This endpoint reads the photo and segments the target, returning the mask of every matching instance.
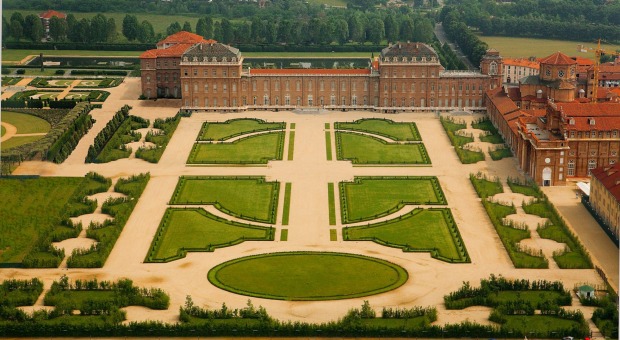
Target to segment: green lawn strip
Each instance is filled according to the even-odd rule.
[[[2,151],[4,151],[20,146],[32,143],[44,138],[44,134],[39,136],[14,136],[7,140],[2,142],[1,145]]]
[[[337,229],[330,229],[330,241],[337,241]]]
[[[342,223],[350,223],[370,220],[391,214],[399,210],[405,205],[443,205],[447,204],[444,194],[436,177],[428,176],[422,177],[355,177],[355,182],[341,182],[339,186],[340,192]]]
[[[530,231],[516,228],[509,224],[505,224],[502,219],[509,215],[516,213],[516,209],[512,206],[505,206],[498,203],[494,203],[483,199],[482,203],[506,250],[513,264],[517,268],[548,268],[548,263],[546,259],[542,254],[528,253],[522,251],[517,245],[522,240],[531,237]]]
[[[4,135],[6,132],[6,130],[4,126],[0,126],[0,137],[4,136]]]
[[[280,240],[281,241],[287,241],[288,239],[288,229],[281,229]]]
[[[284,202],[283,204],[282,223],[283,226],[288,225],[289,222],[290,204],[292,185],[292,183],[286,183],[285,185]]]
[[[282,130],[286,128],[286,123],[282,122],[276,122],[270,123],[259,119],[249,118],[242,118],[238,119],[234,119],[223,122],[204,122],[197,140],[202,141],[211,141],[215,140],[222,141],[245,134],[256,132],[274,130]]]
[[[301,301],[310,301],[344,299],[373,295],[392,290],[404,284],[408,278],[408,274],[403,268],[386,261],[359,255],[322,252],[291,252],[256,255],[237,259],[220,264],[209,271],[208,278],[211,283],[220,288],[238,294],[271,299]]]
[[[351,241],[369,240],[387,246],[399,248],[406,252],[430,252],[432,257],[447,262],[466,263],[470,260],[453,217],[449,209],[445,208],[435,209],[416,209],[409,213],[391,220],[365,226],[350,227],[343,229],[343,239]]]
[[[290,123],[290,130],[295,130],[296,127],[296,123]]]
[[[48,56],[56,55],[65,56],[133,56],[137,57],[144,51],[114,51],[92,50],[47,50],[43,51],[39,50],[13,49],[2,49],[2,56],[3,62],[10,61],[20,61],[24,58],[30,55],[38,55],[42,52]],[[45,70],[54,70],[56,69],[51,69],[45,68]]]
[[[30,114],[14,112],[6,110],[2,110],[1,115],[2,122],[4,122],[13,125],[17,128],[17,134],[42,133],[46,133],[50,131],[51,127],[50,123],[43,119]],[[4,148],[4,142],[3,145]]]
[[[338,122],[334,123],[334,128],[340,130],[351,130],[371,133],[390,138],[396,141],[421,141],[421,137],[415,123],[409,122],[404,122],[398,123],[391,120],[383,119],[372,118],[368,119],[361,119],[350,123],[346,122]]]
[[[503,192],[503,187],[498,178],[493,181],[489,180],[486,176],[479,174],[475,175],[470,173],[470,180],[475,190],[480,198],[485,198],[490,197]]]
[[[144,140],[154,144],[154,147],[140,147],[136,152],[135,156],[151,163],[158,163],[162,156],[168,144],[180,122],[181,116],[177,114],[176,116],[163,119],[156,119],[154,122],[153,127],[160,130],[158,133],[148,132]]]
[[[569,230],[564,221],[559,215],[551,203],[544,198],[532,202],[523,204],[523,208],[526,213],[549,219],[548,223],[537,228],[537,231],[540,237],[553,240],[559,243],[565,243],[567,247],[563,251],[554,253],[553,258],[561,269],[588,269],[593,268],[592,262],[583,246],[574,234]]]
[[[295,131],[290,131],[289,135],[288,154],[287,160],[291,161],[293,160],[294,152],[294,145],[295,135]]]
[[[476,151],[463,149],[463,145],[474,141],[474,138],[470,136],[461,136],[456,134],[456,131],[466,128],[466,124],[454,121],[452,118],[446,118],[440,117],[440,121],[447,135],[455,149],[457,155],[462,164],[471,164],[485,159],[484,153],[480,151]]]
[[[68,268],[101,268],[105,263],[133,210],[135,206],[138,202],[150,178],[150,173],[131,176],[127,178],[120,178],[114,186],[114,191],[126,195],[126,197],[111,199],[103,203],[102,209],[102,213],[111,215],[114,219],[101,224],[95,224],[90,226],[86,233],[86,237],[96,240],[97,244],[88,249],[75,249],[67,261]]]
[[[331,161],[332,159],[332,150],[331,139],[331,135],[330,131],[325,131],[326,150],[326,156],[328,161]]]
[[[324,125],[324,129],[326,130],[330,130],[330,123],[325,123]]]
[[[0,263],[9,264],[16,266],[23,265],[27,267],[57,267],[63,257],[61,253],[49,252],[52,239],[59,241],[62,237],[53,237],[55,229],[61,226],[68,217],[91,213],[95,210],[96,204],[92,201],[83,201],[84,196],[107,190],[109,186],[109,181],[96,179],[89,177],[43,177],[39,178],[0,178],[0,214],[2,221],[0,225]],[[77,229],[72,227],[74,236]]]
[[[284,132],[269,133],[249,136],[235,141],[231,143],[195,143],[191,151],[188,160],[188,164],[267,164],[269,160],[281,160],[282,156],[284,139]]]
[[[371,136],[363,135],[356,133],[351,133],[336,131],[336,147],[338,160],[351,160],[353,164],[431,164],[428,154],[424,145],[420,143],[410,144],[404,144],[388,143],[380,139]]]
[[[211,214],[200,208],[190,208],[186,209],[168,208],[155,235],[145,262],[168,262],[185,257],[187,252],[202,252],[213,251],[217,248],[232,246],[248,240],[274,240],[274,229],[270,227],[263,227],[226,220]]]
[[[214,176],[205,177],[199,176],[184,176],[180,178],[174,193],[169,204],[213,204],[217,209],[233,216],[254,221],[275,224],[277,212],[280,182],[266,182],[264,177],[256,176],[240,177],[224,176],[220,177]]]
[[[589,330],[587,324],[583,321],[571,320],[549,315],[507,315],[503,317],[507,320],[501,327],[505,334],[530,334],[534,333],[537,338],[553,338],[558,337],[562,334],[577,334],[577,331],[582,334],[589,334]]]
[[[483,135],[479,137],[480,141],[494,144],[503,144],[505,143],[503,138],[498,134],[491,134],[489,135]]]
[[[335,208],[336,210],[335,204],[335,200],[334,183],[328,183],[328,198],[329,220],[329,225],[336,225],[336,219]]]
[[[490,150],[489,153],[490,157],[495,161],[500,160],[504,158],[508,158],[513,157],[512,151],[504,146],[505,147],[501,147],[494,150]]]

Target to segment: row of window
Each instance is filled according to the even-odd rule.
[[[618,130],[608,131],[598,131],[598,132],[595,130],[582,132],[580,131],[577,132],[573,130],[571,131],[570,132],[570,138],[604,138],[604,137],[608,138],[612,137],[616,138],[618,135]],[[570,121],[573,122],[573,120]]]
[[[227,77],[228,75],[228,70],[226,69],[221,69],[221,71],[219,74],[223,77]],[[205,68],[204,67],[202,74],[203,77],[208,77],[209,75],[209,69]],[[211,74],[213,77],[217,77],[218,75],[218,69],[211,69]],[[198,73],[199,69],[193,68],[192,71],[193,76],[198,76]],[[188,76],[189,74],[189,69],[185,68],[183,68],[183,72],[184,76]],[[231,74],[232,78],[237,76],[237,71],[232,69]]]

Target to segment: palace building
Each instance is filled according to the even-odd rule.
[[[251,110],[273,110],[303,108],[316,108],[336,110],[346,110],[361,109],[394,112],[421,110],[445,110],[457,108],[484,109],[484,91],[500,86],[501,78],[501,58],[497,51],[489,51],[480,65],[483,72],[461,71],[447,71],[441,66],[437,53],[427,44],[411,42],[393,44],[382,50],[379,57],[369,61],[369,67],[360,69],[274,68],[254,69],[244,66],[244,58],[241,52],[236,48],[186,32],[179,32],[158,43],[158,48],[144,52],[140,57],[142,74],[142,94],[144,98],[172,97],[182,99],[182,108],[192,110],[236,111]]]
[[[578,86],[576,74],[577,61],[559,52],[540,60],[540,74],[527,76],[519,80],[519,86],[492,89],[486,93],[486,104],[489,117],[502,135],[518,161],[520,168],[540,185],[565,185],[568,178],[587,178],[594,168],[616,164],[619,160],[620,144],[620,103],[612,97],[596,100],[586,98],[584,89]]]

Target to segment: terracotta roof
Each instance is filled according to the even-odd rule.
[[[614,93],[620,96],[620,87],[617,87],[610,89],[609,92]]]
[[[370,74],[370,69],[251,69],[250,74],[253,75],[291,75],[295,74],[310,75],[366,75]]]
[[[607,63],[605,64],[603,64],[599,65],[599,72],[602,73],[620,73],[620,65],[616,65]],[[593,71],[594,67],[593,66],[588,68],[588,71]]]
[[[578,66],[589,66],[594,65],[594,61],[588,58],[581,57],[577,56],[573,57],[570,58],[576,61]]]
[[[595,118],[595,125],[590,125],[590,118],[586,117],[572,117],[573,124],[566,124],[566,130],[585,131],[590,131],[595,129],[598,131],[605,131],[620,130],[620,117],[599,117]],[[588,103],[583,105],[589,105]]]
[[[539,109],[526,109],[521,111],[531,116],[538,117],[542,117],[546,116],[546,108],[543,108]]]
[[[212,40],[209,40],[204,42],[195,44],[186,50],[183,54],[182,58],[189,58],[189,62],[193,58],[198,58],[199,62],[206,58],[211,62],[214,57],[218,61],[223,61],[224,57],[229,63],[234,58],[238,61],[240,60],[241,54],[238,49]]]
[[[511,66],[519,66],[526,67],[538,70],[540,67],[540,65],[538,61],[532,61],[526,58],[503,58],[503,61],[504,65]]]
[[[437,54],[433,48],[423,43],[415,42],[410,42],[406,43],[399,43],[391,45],[385,48],[381,52],[381,58],[388,57],[405,57],[409,58],[414,57],[418,58],[421,57],[426,57],[430,61],[432,57],[438,58]]]
[[[185,31],[181,31],[174,34],[170,35],[157,43],[157,46],[162,46],[166,44],[193,44],[207,41],[202,36],[189,32]]]
[[[613,117],[619,117],[616,119],[620,119],[620,104],[616,103],[608,103],[584,104],[575,102],[567,103],[559,103],[555,103],[557,109],[564,112],[567,117],[602,117],[606,116]]]
[[[50,19],[55,16],[61,19],[65,19],[66,18],[66,14],[53,10],[49,10],[40,14],[39,13],[39,18],[46,19]]]
[[[518,110],[518,108],[514,102],[504,93],[503,88],[499,87],[498,88],[491,90],[487,92],[490,99],[494,106],[496,107],[500,114],[504,115],[511,112]]]
[[[577,64],[577,62],[566,55],[560,52],[557,52],[553,54],[540,60],[540,64],[565,65],[570,65]]]
[[[191,44],[177,44],[164,49],[154,49],[148,50],[142,53],[139,58],[141,59],[145,59],[163,57],[178,57],[180,58],[185,51],[193,45]]]
[[[605,166],[597,168],[591,170],[591,174],[593,178],[595,178],[615,197],[616,201],[620,202],[620,164],[615,164],[613,165]]]

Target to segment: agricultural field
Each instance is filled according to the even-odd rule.
[[[582,44],[586,47],[593,48],[597,48],[597,42],[582,42],[558,40],[529,38],[486,36],[480,35],[479,38],[488,44],[490,48],[494,48],[498,50],[503,57],[529,57],[533,56],[539,58],[545,57],[559,51],[570,56],[578,56],[593,59],[595,54],[592,52],[585,53],[578,50],[577,45]],[[619,45],[611,45],[602,43],[601,47],[606,50],[615,51],[620,49]]]

